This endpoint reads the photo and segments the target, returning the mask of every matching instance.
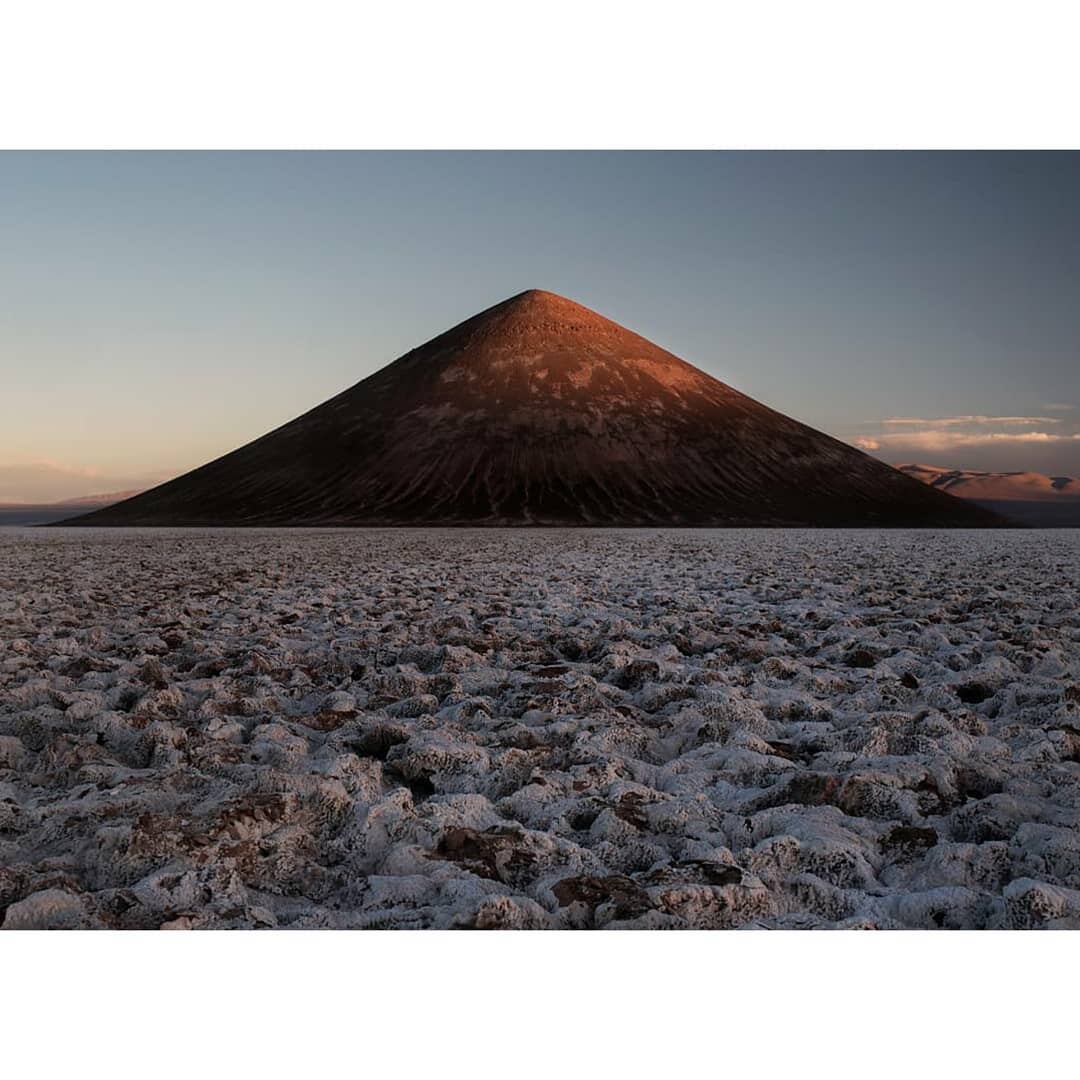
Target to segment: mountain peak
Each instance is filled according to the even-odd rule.
[[[550,291],[534,288],[530,288],[508,298],[503,304],[530,304],[539,305],[550,304],[555,306],[567,304],[575,305],[574,301]]]
[[[531,289],[501,301],[434,338],[383,369],[371,379],[384,393],[405,393],[436,377],[441,382],[440,397],[453,399],[453,409],[470,413],[496,402],[502,407],[514,401],[562,409],[571,397],[581,405],[588,397],[596,410],[643,397],[680,395],[692,390],[731,395],[734,391],[639,335],[575,301],[545,290]]]
[[[925,486],[848,446],[763,406],[635,333],[574,301],[544,290],[531,289],[508,298],[441,334],[292,422],[200,469],[107,510],[79,519],[85,524],[542,524],[561,525],[882,524],[903,525],[994,524],[992,515]]]
[[[597,317],[597,313],[574,300],[553,292],[536,288],[523,291],[508,298],[494,307],[500,308],[541,312],[550,312],[556,314],[569,314],[577,312],[585,312]]]
[[[510,297],[476,316],[477,321],[491,320],[507,326],[526,325],[532,324],[550,330],[561,329],[589,333],[620,331],[627,334],[631,332],[580,303],[555,293],[538,289],[530,289]]]

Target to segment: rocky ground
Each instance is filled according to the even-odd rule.
[[[668,531],[189,531],[6,530],[0,533],[0,915],[4,927],[726,928],[743,927],[1080,927],[1080,532]]]

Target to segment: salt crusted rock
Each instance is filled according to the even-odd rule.
[[[7,925],[209,928],[282,926],[543,928],[898,927],[1053,927],[1074,925],[1080,910],[1080,652],[1068,589],[1044,584],[1080,577],[1074,533],[541,532],[254,532],[101,536],[39,529],[0,537],[8,591],[0,599],[0,907]]]
[[[1007,928],[1020,929],[1053,928],[1058,929],[1080,929],[1080,891],[1065,888],[1027,878],[1020,878],[1010,883],[1004,890],[1005,911],[1004,924]]]
[[[3,930],[83,929],[90,925],[84,899],[64,889],[53,888],[39,891],[9,906],[3,922]]]

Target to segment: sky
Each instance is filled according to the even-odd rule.
[[[550,290],[594,308],[771,407],[893,462],[1080,475],[1080,153],[484,152],[7,152],[0,161],[0,502],[39,502],[146,487],[200,465],[278,426],[470,315],[528,287]]]

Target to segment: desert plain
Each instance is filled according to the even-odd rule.
[[[1080,530],[21,529],[0,529],[0,921],[7,928],[881,928],[1080,928]]]

